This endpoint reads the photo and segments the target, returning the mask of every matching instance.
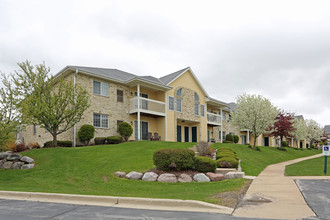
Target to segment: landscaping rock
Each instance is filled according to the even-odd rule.
[[[13,164],[13,162],[9,161],[7,163],[6,161],[3,165],[3,168],[6,169],[11,169],[11,168]]]
[[[22,162],[16,162],[12,165],[12,169],[20,169],[20,168],[22,164]],[[23,162],[23,164],[24,164],[24,163]]]
[[[20,160],[27,163],[33,163],[34,161],[35,160],[27,156],[23,156]]]
[[[218,174],[211,172],[207,172],[206,175],[211,181],[220,181],[224,179],[225,178],[223,174]]]
[[[180,176],[178,178],[178,182],[192,182],[192,179],[190,175],[186,174],[180,174]]]
[[[176,177],[174,174],[164,173],[166,174],[161,174],[158,178],[158,182],[162,182],[175,183],[177,182],[177,178]]]
[[[118,171],[115,173],[116,176],[120,178],[124,178],[126,176],[126,172],[122,172]]]
[[[20,169],[24,170],[33,168],[34,166],[34,164],[25,164],[23,165],[22,165]]]
[[[7,157],[8,155],[9,157],[9,153],[5,152],[1,152],[3,153],[0,153],[0,160],[1,160]]]
[[[3,163],[4,162],[0,161],[0,169],[3,168]]]
[[[8,161],[19,160],[23,157],[22,156],[18,154],[11,154],[7,156],[7,159]]]
[[[128,173],[126,176],[127,180],[128,179],[140,180],[142,178],[143,174],[139,172],[131,171],[133,172]]]
[[[210,179],[203,173],[199,173],[195,175],[194,175],[193,179],[198,182],[210,182]]]
[[[147,172],[143,175],[142,180],[147,181],[156,181],[158,176],[159,175],[153,172]]]
[[[227,172],[229,173],[225,174],[225,179],[231,179],[240,178],[244,178],[245,173],[243,172]]]

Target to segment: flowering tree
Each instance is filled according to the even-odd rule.
[[[292,113],[286,113],[282,111],[277,115],[278,116],[274,119],[276,120],[274,124],[270,127],[271,132],[271,136],[278,137],[280,137],[281,145],[282,148],[282,144],[283,138],[290,138],[292,137],[292,133],[295,129],[293,125],[294,119],[294,114]]]
[[[278,115],[279,111],[276,107],[274,107],[270,101],[266,98],[260,95],[254,95],[244,94],[236,97],[237,107],[232,115],[233,124],[237,126],[241,129],[248,129],[254,137],[254,148],[255,150],[256,140],[259,135],[266,133],[270,126],[274,124],[276,116]]]
[[[316,121],[312,119],[308,119],[307,121],[306,119],[307,131],[307,139],[310,143],[310,147],[314,142],[319,142],[321,139],[323,135],[323,130],[320,125]]]
[[[307,128],[306,123],[303,119],[299,120],[296,118],[295,117],[293,125],[295,129],[295,130],[291,131],[293,132],[291,133],[294,138],[296,142],[298,148],[298,143],[302,140],[306,139],[307,135]]]

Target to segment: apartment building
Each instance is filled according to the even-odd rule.
[[[133,128],[133,134],[129,140],[144,140],[148,138],[148,133],[157,134],[163,141],[192,142],[207,141],[213,139],[216,141],[221,141],[227,131],[223,129],[226,123],[222,116],[225,118],[229,117],[228,112],[223,111],[224,108],[229,108],[228,104],[210,97],[193,72],[189,67],[183,69],[160,78],[149,76],[140,76],[115,69],[111,69],[76,66],[67,66],[55,76],[64,78],[80,85],[86,89],[89,93],[91,106],[87,109],[82,120],[73,128],[58,136],[58,140],[70,140],[75,143],[80,144],[77,138],[77,132],[83,124],[91,124],[96,128],[95,137],[104,137],[117,135],[118,125],[122,122],[128,122]],[[22,133],[25,143],[37,142],[42,145],[46,141],[52,140],[50,134],[36,125],[30,125]]]

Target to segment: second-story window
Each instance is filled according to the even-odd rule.
[[[117,102],[123,102],[124,99],[123,90],[119,90],[118,88],[117,93]]]
[[[222,120],[226,120],[226,113],[224,112],[222,112]]]
[[[195,103],[194,106],[195,115],[198,116],[199,114],[199,104],[197,103]]]
[[[170,96],[169,97],[169,110],[174,110],[174,97]]]
[[[98,95],[107,96],[108,96],[108,83],[107,83],[96,81],[94,79],[93,84],[93,93]]]
[[[204,118],[205,114],[205,106],[201,104],[201,116],[203,116]]]
[[[176,111],[181,112],[182,112],[182,100],[179,98],[177,98],[176,101]]]

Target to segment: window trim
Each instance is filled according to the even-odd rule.
[[[108,129],[109,127],[109,116],[108,114],[94,113],[93,114],[93,125],[95,128]],[[100,117],[100,126],[95,126],[95,115],[99,115]],[[103,127],[102,124],[102,120],[104,120],[103,116],[104,118],[106,115],[107,123],[107,127]]]
[[[182,99],[180,98],[176,98],[176,110],[177,112],[182,112]],[[180,111],[178,109],[178,100],[180,100]]]
[[[174,111],[175,109],[175,100],[174,96],[168,96],[168,108],[170,111]],[[170,106],[171,101],[170,103],[170,98],[172,98],[173,104],[173,109],[170,108],[171,104]]]
[[[94,95],[98,95],[106,97],[109,97],[109,84],[107,82],[103,82],[95,80],[93,80],[93,93]],[[100,94],[96,93],[95,94],[94,86],[94,82],[100,83]],[[102,89],[104,85],[107,85],[107,88],[106,95],[104,89]]]

